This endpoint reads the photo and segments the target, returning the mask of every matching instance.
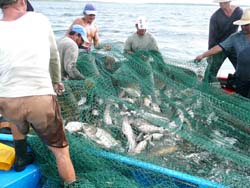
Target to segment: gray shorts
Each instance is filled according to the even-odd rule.
[[[65,133],[59,104],[58,104],[56,96],[48,95],[43,95],[41,96],[34,96],[11,98],[0,98],[0,113],[8,120],[16,125],[21,133],[25,135],[28,133],[30,125],[31,126],[44,143],[52,147],[56,147],[60,148],[68,146],[68,142]]]

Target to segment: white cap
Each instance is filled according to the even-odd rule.
[[[140,16],[137,18],[137,22],[136,22],[138,29],[147,29],[148,27],[148,25],[147,20],[145,16]]]

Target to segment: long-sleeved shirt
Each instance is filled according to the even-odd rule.
[[[159,50],[158,47],[157,43],[154,37],[150,33],[146,32],[143,36],[140,36],[136,33],[135,33],[129,37],[128,38],[125,43],[124,50],[124,52],[130,51],[134,52],[138,50],[146,50],[144,51],[152,50],[157,51]]]
[[[79,49],[75,41],[74,41],[70,38],[66,36],[57,41],[58,48],[60,56],[61,66],[62,67],[61,72],[63,79],[76,79],[74,80],[84,79],[84,76],[80,73],[76,67],[76,63],[78,58],[79,53]]]
[[[53,31],[47,18],[43,14],[32,12],[28,12],[16,20],[12,21],[0,21],[0,29],[1,33],[0,38],[0,97],[19,97],[39,95],[55,95],[52,83],[57,83],[61,81],[60,65],[59,56]]]

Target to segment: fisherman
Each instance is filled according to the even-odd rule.
[[[27,147],[26,136],[29,131],[29,127],[31,123],[33,129],[55,156],[56,161],[59,174],[64,182],[66,187],[75,187],[76,181],[75,171],[70,158],[68,142],[64,131],[63,120],[60,111],[60,107],[57,101],[56,94],[61,95],[64,91],[64,87],[61,82],[59,57],[55,39],[51,26],[47,18],[43,14],[32,12],[26,12],[27,6],[26,0],[0,0],[0,5],[3,15],[0,21],[0,80],[0,112],[8,121],[12,122],[11,129],[13,135],[16,158],[14,166],[15,171],[19,172],[24,170],[27,165],[33,162],[34,158],[32,153],[27,152]],[[15,43],[22,44],[22,46],[12,45]]]
[[[209,34],[208,49],[210,49],[215,46],[222,42],[227,38],[233,33],[237,32],[238,28],[238,25],[234,25],[233,22],[240,19],[242,15],[243,11],[241,8],[231,4],[231,0],[214,0],[214,2],[219,3],[220,8],[216,10],[213,14],[210,19],[209,30]],[[228,53],[224,51],[218,54],[208,57],[208,60],[207,58],[208,65],[205,73],[205,77],[204,81],[208,81],[208,83],[215,82],[217,81],[216,78],[217,73],[222,64],[227,57],[229,58],[235,68],[236,68],[236,65],[237,61],[236,56],[234,52],[232,52]]]
[[[250,98],[250,61],[249,54],[250,56],[250,46],[240,52],[238,58],[236,72],[236,83],[235,81],[236,87],[236,92],[241,95],[245,97]]]
[[[131,66],[133,66],[138,73],[141,77],[141,80],[139,80],[143,94],[147,96],[150,95],[153,101],[156,102],[156,98],[154,90],[154,78],[152,64],[151,60],[149,57],[150,54],[155,52],[159,52],[159,49],[156,40],[152,34],[148,32],[147,31],[148,27],[148,23],[147,18],[143,16],[139,16],[135,24],[136,30],[137,31],[130,36],[129,36],[125,42],[124,48],[124,52],[127,56],[129,61],[134,61]],[[141,65],[136,67],[136,63],[141,63]],[[140,58],[137,60],[141,62],[137,62],[136,58]],[[142,69],[138,71],[138,67]]]
[[[58,49],[60,57],[61,65],[61,71],[62,79],[65,80],[85,80],[78,86],[81,86],[81,95],[84,95],[85,93],[84,83],[87,82],[86,77],[89,75],[85,75],[77,69],[77,62],[79,55],[79,46],[80,46],[85,43],[89,43],[87,36],[86,31],[84,27],[78,24],[76,24],[71,27],[71,31],[65,36],[59,39],[57,42]],[[80,91],[75,91],[72,87],[70,82],[64,82],[66,92],[68,93],[63,96],[64,100],[59,104],[61,105],[63,109],[67,109],[67,111],[73,115],[70,117],[74,119],[64,119],[67,121],[71,121],[79,119],[80,115],[80,110],[78,104],[77,106],[77,101],[81,99],[79,99],[79,94],[76,94]]]
[[[236,92],[243,96],[247,96],[246,91],[242,92],[242,85],[246,85],[240,81],[244,81],[248,82],[249,76],[248,77],[249,73],[245,71],[248,70],[248,66],[249,66],[247,63],[248,59],[245,59],[247,51],[243,51],[250,46],[250,8],[244,10],[243,14],[240,20],[235,21],[233,24],[236,25],[241,26],[241,31],[235,33],[231,35],[225,40],[212,48],[209,50],[197,56],[196,59],[198,61],[202,60],[203,58],[211,56],[222,52],[231,53],[232,48],[236,53],[237,57],[237,59],[240,58],[236,61],[240,64],[237,64],[235,73],[238,78],[236,82]]]
[[[124,53],[131,54],[139,50],[150,51],[150,50],[155,51],[159,51],[159,49],[157,43],[155,39],[151,33],[147,32],[148,27],[148,23],[146,17],[142,16],[139,16],[137,19],[135,26],[136,28],[136,32],[132,34],[132,35],[128,37],[125,43],[124,49]]]
[[[94,21],[96,17],[97,12],[96,8],[93,4],[89,3],[87,3],[84,8],[83,13],[84,16],[79,18],[75,19],[72,24],[68,30],[68,33],[74,24],[78,24],[83,26],[86,29],[87,33],[87,37],[89,42],[88,45],[83,45],[83,48],[89,51],[91,50],[91,46],[93,43],[94,47],[94,48],[98,49],[103,48],[102,44],[101,46],[100,44],[99,37],[99,32],[98,28],[94,23]],[[111,46],[108,45],[103,47],[106,49],[106,50],[110,50],[111,48]]]
[[[79,80],[84,79],[84,75],[81,74],[76,67],[76,63],[78,58],[79,52],[79,46],[80,46],[85,43],[89,43],[86,32],[85,28],[80,25],[76,24],[71,27],[71,31],[65,36],[59,40],[57,42],[58,49],[60,57],[61,65],[62,78],[65,80],[71,79],[75,80]]]
[[[6,121],[1,115],[0,113],[0,133],[4,133],[11,134],[10,125],[11,123],[10,122],[6,122]],[[34,9],[30,2],[27,0],[27,6],[26,11],[34,11]],[[1,126],[1,122],[3,122],[4,126]]]

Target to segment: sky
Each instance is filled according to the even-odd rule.
[[[110,2],[129,3],[160,3],[189,3],[206,4],[214,4],[213,1],[214,0],[135,0],[137,1],[133,0],[92,0],[92,1]],[[250,0],[232,0],[233,2],[231,3],[238,5],[249,5],[250,8]],[[87,1],[91,1],[91,0],[87,0]]]

